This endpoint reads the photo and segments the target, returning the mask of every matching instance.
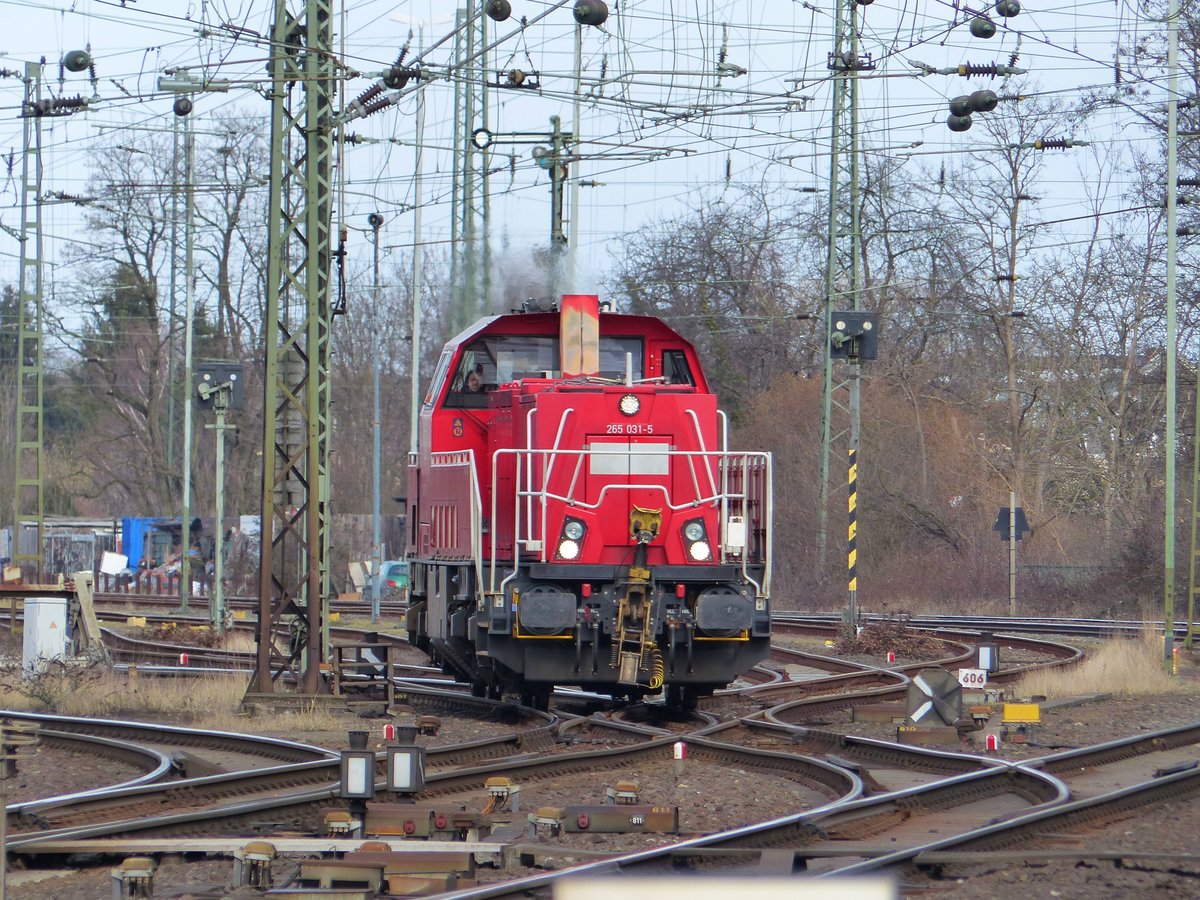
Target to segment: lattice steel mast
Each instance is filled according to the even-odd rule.
[[[330,417],[329,341],[333,310],[330,293],[334,70],[331,48],[331,0],[305,0],[301,14],[290,13],[288,0],[277,0],[270,63],[272,112],[267,300],[266,370],[264,377],[264,447],[257,667],[249,689],[268,694],[284,673],[297,675],[301,693],[314,694],[324,688],[320,667],[326,656],[322,638],[329,590],[328,547],[329,505],[328,450]]]
[[[22,570],[22,576],[31,571],[33,581],[41,581],[44,520],[43,341],[42,197],[41,64],[25,63],[25,90],[23,107],[22,208],[18,302],[16,421],[12,548],[12,559]],[[36,543],[32,552],[22,552],[20,538],[22,521],[31,521],[36,525]]]
[[[480,0],[468,0],[466,8],[458,10],[453,75],[455,83],[454,165],[455,201],[452,213],[451,269],[453,298],[452,324],[454,332],[465,327],[490,310],[490,258],[489,221],[490,191],[486,151],[473,141],[475,130],[488,128],[488,80],[487,55],[489,18],[483,12]]]
[[[836,477],[831,470],[831,456],[836,445],[846,438],[851,460],[857,452],[859,424],[859,395],[858,364],[851,363],[847,372],[835,374],[830,338],[834,331],[832,321],[834,311],[861,309],[862,274],[858,190],[859,164],[858,131],[858,72],[874,68],[870,58],[860,56],[857,23],[858,5],[852,0],[837,0],[834,50],[828,56],[833,92],[830,144],[830,170],[825,301],[825,347],[822,404],[819,517],[819,563],[823,572],[828,542],[829,491],[834,477],[841,486],[840,467]],[[855,594],[854,561],[851,557],[851,596]],[[852,510],[849,543],[853,554],[854,528]]]

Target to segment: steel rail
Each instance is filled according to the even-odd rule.
[[[0,710],[0,717],[36,722],[42,726],[76,734],[107,737],[120,741],[135,741],[142,744],[171,744],[183,747],[196,747],[290,762],[302,762],[317,759],[337,759],[337,753],[318,746],[284,739],[213,730],[208,730],[133,721],[74,716],[13,710]]]
[[[279,811],[333,799],[339,790],[335,782],[329,781],[322,785],[262,798],[205,809],[163,814],[141,814],[134,818],[91,823],[13,835],[8,844],[11,850],[45,841],[116,835],[149,830],[165,834],[176,828],[192,830],[201,822],[227,821],[271,811]],[[537,759],[505,758],[484,766],[451,769],[427,774],[423,797],[430,798],[479,788],[492,774],[518,775],[525,784],[570,773],[620,769],[647,755],[666,753],[675,740],[674,736],[653,738],[641,744],[598,751],[568,753]],[[702,739],[689,740],[693,758],[757,769],[777,776],[792,777],[813,791],[832,797],[830,803],[822,804],[821,810],[862,796],[862,781],[854,774],[823,760],[740,747]],[[230,796],[244,796],[246,781],[243,773],[240,786],[235,776],[218,776],[175,783],[172,787],[186,792],[194,800],[194,788],[201,784],[218,785]],[[301,765],[314,780],[323,776],[336,780],[336,763],[316,762]],[[289,774],[302,767],[292,766],[257,773],[261,780]],[[150,794],[152,786],[127,792],[131,795]]]
[[[679,874],[680,866],[700,867],[710,864],[727,871],[730,857],[724,851],[757,860],[761,850],[789,845],[804,847],[821,840],[827,829],[840,823],[855,822],[862,828],[871,816],[883,819],[899,814],[907,814],[923,803],[933,808],[993,794],[1021,792],[1042,807],[1062,802],[1068,797],[1067,786],[1054,776],[1018,765],[1002,763],[994,767],[871,798],[832,803],[815,810],[600,861],[578,865],[549,873],[440,894],[440,900],[481,900],[500,897],[524,898],[546,896],[560,878],[587,876],[617,876],[635,872]]]
[[[8,804],[6,808],[9,815],[23,816],[31,813],[43,805],[99,795],[111,791],[159,782],[171,774],[175,768],[174,761],[166,753],[129,743],[99,736],[40,728],[37,734],[42,745],[62,747],[77,752],[81,749],[80,745],[89,752],[97,756],[126,763],[145,769],[143,773],[127,780],[100,787],[34,800]]]
[[[1006,821],[987,825],[959,835],[839,868],[821,875],[826,876],[859,874],[910,862],[919,863],[922,854],[1010,847],[1043,836],[1050,827],[1057,833],[1080,826],[1091,827],[1120,819],[1149,805],[1180,798],[1200,791],[1200,768],[1193,768],[1144,781],[1094,797],[1064,802],[1049,808],[1032,811]]]

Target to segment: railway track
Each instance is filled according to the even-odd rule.
[[[947,655],[938,660],[897,666],[871,666],[789,648],[774,648],[772,659],[745,677],[745,683],[704,702],[695,720],[673,721],[651,708],[625,710],[624,721],[569,716],[546,729],[545,738],[503,748],[476,748],[486,761],[441,763],[431,749],[427,797],[449,797],[477,788],[489,773],[503,773],[533,784],[570,771],[606,771],[605,754],[612,754],[614,772],[641,754],[659,752],[683,735],[692,753],[725,766],[795,767],[795,777],[823,795],[814,808],[783,820],[686,840],[669,848],[628,855],[568,872],[761,869],[766,864],[829,874],[903,866],[943,866],[996,847],[1020,845],[1051,828],[1065,830],[1123,815],[1158,798],[1182,796],[1200,787],[1200,777],[1191,770],[1169,771],[1200,757],[1200,724],[1017,763],[834,734],[804,724],[834,709],[903,697],[911,675],[922,667],[967,665],[977,631],[997,632],[996,623],[941,619],[923,629],[946,641]],[[155,814],[119,812],[114,805],[90,822],[84,805],[37,820],[44,831],[18,834],[15,847],[69,837],[139,833],[194,834],[248,827],[253,821],[301,821],[335,796],[330,764],[313,763],[307,785],[263,780],[259,789],[245,790],[252,782],[185,786],[192,807],[184,812],[170,800]],[[1083,656],[1074,646],[1002,632],[994,639],[1020,659],[990,680],[1004,682],[1042,665],[1069,665]],[[541,875],[458,893],[462,896],[546,896],[557,875]],[[780,621],[780,632],[822,636],[837,632],[833,621]],[[597,743],[625,745],[576,753],[562,749]],[[300,765],[275,766],[277,777],[297,775]],[[1034,630],[1053,631],[1043,620]],[[194,805],[207,789],[209,801]],[[805,679],[793,681],[785,668]]]
[[[1156,769],[1175,755],[1200,752],[1200,724],[1103,744],[1016,764],[981,759],[977,769],[939,779],[929,784],[854,800],[769,823],[750,826],[554,872],[455,892],[458,899],[550,897],[555,882],[562,877],[671,874],[719,872],[725,875],[792,874],[803,872],[825,876],[861,874],[903,866],[940,867],[987,858],[985,852],[1027,845],[1052,835],[1077,834],[1135,814],[1153,804],[1189,798],[1200,790],[1200,767]],[[845,753],[889,756],[902,750],[864,739],[826,737]],[[1130,776],[1132,759],[1144,775],[1132,784],[1077,798],[1072,792],[1088,782],[1094,787]],[[970,759],[941,753],[945,765],[970,765]],[[722,729],[763,726],[745,722]]]

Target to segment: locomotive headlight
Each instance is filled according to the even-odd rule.
[[[636,415],[640,409],[640,400],[635,394],[627,394],[622,396],[619,402],[619,410],[623,415],[630,416]]]
[[[576,559],[579,555],[580,547],[576,540],[565,539],[560,542],[558,549],[558,556],[562,559],[570,561]]]
[[[682,529],[682,533],[688,554],[693,561],[701,562],[710,560],[712,556],[712,551],[707,539],[707,535],[703,519],[693,519],[686,522]]]
[[[565,537],[573,541],[578,542],[583,536],[585,529],[583,523],[577,520],[568,520],[564,526],[563,533]]]

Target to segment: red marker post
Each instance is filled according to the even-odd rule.
[[[687,750],[686,742],[678,741],[673,744],[674,772],[677,777],[684,773]]]
[[[189,655],[185,652],[181,652],[179,656],[179,666],[187,666],[189,663]]]
[[[998,751],[1000,743],[1000,738],[999,734],[993,733],[987,735],[985,741],[985,746],[988,751]]]
[[[897,660],[894,651],[888,651],[886,657],[888,663],[893,663]]]
[[[389,723],[384,726],[383,733],[385,741],[390,742],[395,741],[395,724]]]

